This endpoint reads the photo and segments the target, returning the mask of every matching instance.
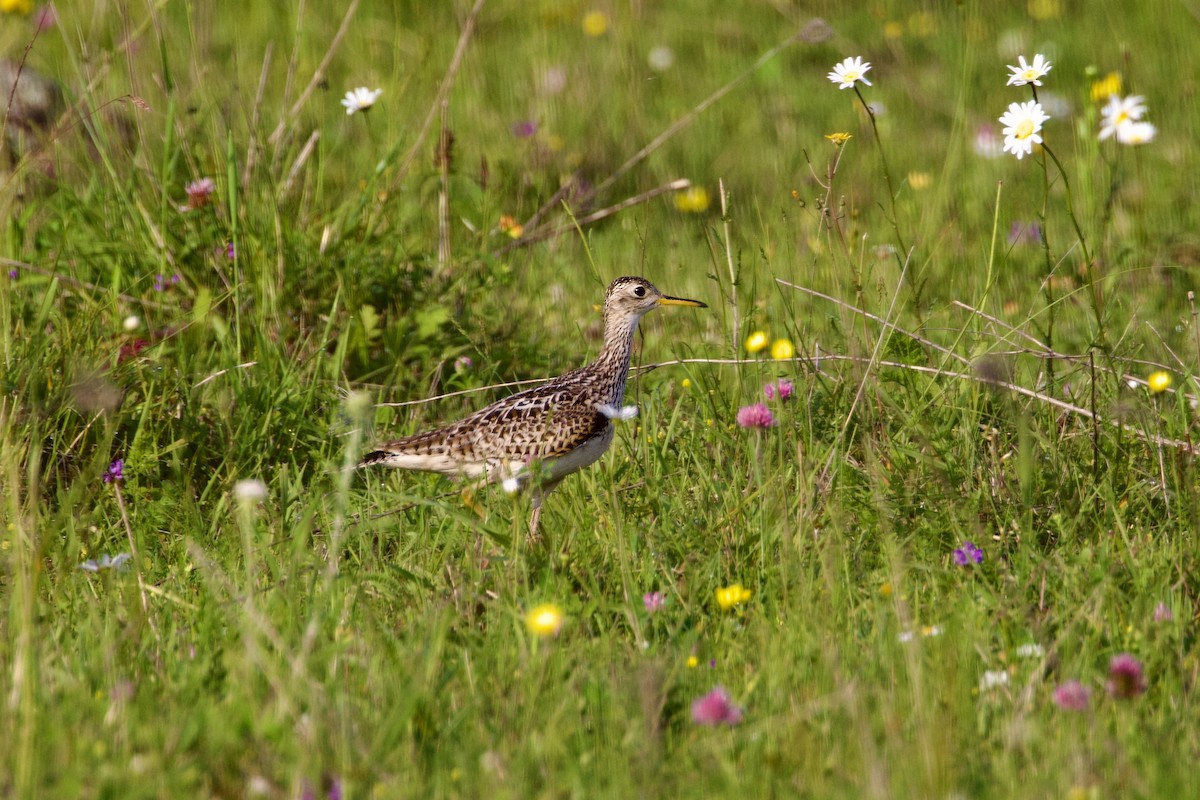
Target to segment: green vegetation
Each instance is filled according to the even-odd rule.
[[[1196,28],[1185,4],[1081,3],[607,3],[347,3],[119,3],[78,0],[38,34],[20,2],[0,3],[2,54],[62,86],[51,127],[6,134],[0,177],[0,794],[27,797],[1165,797],[1193,795],[1200,740],[1198,596],[1200,328],[1192,295],[1200,251]],[[530,499],[480,490],[475,511],[438,475],[346,470],[373,442],[453,419],[510,390],[495,384],[558,374],[597,353],[603,286],[626,273],[710,305],[648,316],[634,360],[644,367],[629,392],[641,415],[620,425],[611,453],[548,498],[539,545],[525,541]],[[1046,146],[1019,160],[999,150],[999,117],[1031,89],[1005,85],[1007,66],[1038,52],[1054,65],[1040,88]],[[1107,88],[1144,97],[1158,135],[1139,147],[1096,138]],[[697,724],[691,704],[720,685],[743,714],[734,724]],[[870,85],[840,91],[825,75],[850,55],[871,61]],[[1132,676],[1107,691],[1111,659],[1125,652],[1140,663],[1147,691]],[[794,360],[744,349],[753,331],[795,344]],[[525,615],[545,602],[562,611],[561,630],[543,638]],[[383,90],[371,110],[347,115],[339,100],[356,86]],[[738,410],[762,401],[777,424],[742,428]],[[1091,692],[1083,712],[1059,707],[1081,701],[1054,691],[1075,679]],[[795,394],[765,400],[762,387],[783,378]],[[687,179],[694,192],[655,191]]]

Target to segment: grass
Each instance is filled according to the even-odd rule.
[[[23,63],[61,84],[66,101],[52,132],[10,146],[0,181],[0,257],[16,277],[0,279],[0,630],[0,793],[16,796],[150,797],[804,796],[808,797],[1183,797],[1194,784],[1198,721],[1196,396],[1200,338],[1192,295],[1197,258],[1195,20],[1183,9],[1041,0],[1002,9],[882,2],[867,7],[687,4],[352,4],[331,15],[304,4],[129,7],[98,0],[58,9],[58,25],[38,34]],[[705,300],[711,310],[667,309],[643,321],[638,364],[631,390],[641,416],[620,426],[611,452],[547,500],[541,545],[525,542],[529,499],[480,492],[480,517],[437,475],[345,471],[373,442],[454,418],[505,392],[494,384],[557,374],[596,354],[603,286],[619,274],[643,274],[668,293]],[[1052,161],[979,157],[974,138],[1028,91],[1004,86],[1005,65],[1037,51],[1055,63],[1040,99],[1063,103],[1044,131],[1071,189]],[[1159,137],[1138,149],[1097,142],[1092,83],[1112,71],[1147,102]],[[847,55],[871,60],[879,140],[857,98],[824,78]],[[734,416],[780,377],[797,387],[764,430],[740,429]],[[668,191],[584,224],[590,215],[684,178],[709,193],[707,211],[681,212]],[[694,725],[690,705],[721,684],[745,713],[737,726]],[[1131,700],[1106,695],[1107,666],[1121,652],[1142,662],[1149,689]],[[796,343],[794,361],[745,353],[742,341],[756,329]],[[559,635],[541,639],[524,625],[527,610],[548,601],[565,614]],[[0,15],[4,52],[18,56],[32,39],[30,17]],[[1057,709],[1053,689],[1076,678],[1093,691],[1086,713]],[[376,108],[347,118],[337,100],[360,84],[384,89]],[[218,186],[208,206],[183,213],[184,185],[207,175]],[[815,12],[829,23],[830,39],[808,32],[750,71],[755,60],[799,32]],[[527,244],[499,229],[501,214],[524,222],[546,207],[524,234],[560,232]],[[968,539],[983,549],[982,564],[958,567],[952,553]],[[87,572],[81,563],[128,552],[128,568]],[[624,171],[635,153],[683,118],[689,123]],[[716,590],[738,583],[752,595],[722,610]],[[1170,391],[1149,393],[1143,381],[1158,368],[1173,376]],[[455,134],[449,159],[434,160],[443,122]],[[582,34],[588,11],[606,15],[604,36]],[[663,44],[675,62],[659,73],[645,59]],[[1007,236],[1037,222],[1047,246]],[[649,614],[641,597],[656,590],[667,605]],[[247,479],[266,486],[262,501],[244,495]],[[123,480],[101,481],[118,458]],[[823,136],[852,133],[840,150]]]

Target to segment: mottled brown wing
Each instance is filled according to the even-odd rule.
[[[580,385],[554,383],[510,396],[450,426],[446,431],[448,439],[457,439],[481,461],[514,461],[553,458],[569,452],[605,429],[609,422],[588,399],[586,391]]]

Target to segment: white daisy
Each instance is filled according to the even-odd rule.
[[[1030,659],[1037,658],[1042,658],[1044,654],[1044,649],[1039,643],[1026,643],[1017,647],[1015,652],[1017,657]]]
[[[833,71],[828,74],[829,80],[839,84],[839,89],[845,89],[853,87],[855,83],[860,81],[867,86],[873,85],[865,78],[865,74],[870,68],[870,62],[863,62],[861,57],[848,58],[833,67]]]
[[[382,89],[371,90],[365,87],[359,87],[351,91],[348,91],[341,103],[346,109],[347,115],[351,115],[359,111],[366,111],[371,108],[382,94]]]
[[[1051,69],[1051,63],[1040,54],[1035,54],[1032,64],[1027,63],[1024,56],[1019,56],[1019,66],[1008,65],[1007,67],[1013,74],[1009,76],[1007,85],[1014,86],[1021,86],[1029,84],[1036,86],[1042,86],[1041,80]]]
[[[1118,132],[1120,127],[1132,121],[1140,120],[1147,110],[1143,97],[1134,95],[1123,98],[1113,94],[1101,111],[1101,127],[1099,138],[1102,141],[1109,138]]]
[[[990,670],[984,672],[980,679],[979,686],[980,693],[989,691],[1009,685],[1010,676],[1006,671],[1000,670]]]
[[[1116,128],[1116,138],[1119,143],[1127,145],[1136,145],[1148,143],[1153,140],[1157,132],[1156,128],[1152,123],[1145,121],[1128,121]]]
[[[1033,144],[1041,144],[1043,140],[1040,134],[1043,125],[1049,118],[1037,101],[1029,101],[1025,103],[1012,103],[1005,114],[998,119],[1005,127],[1001,130],[1005,137],[1003,151],[1010,152],[1020,160],[1025,154],[1032,154]]]

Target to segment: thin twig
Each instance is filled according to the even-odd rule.
[[[410,149],[398,167],[392,183],[393,188],[400,182],[420,151],[431,127],[449,93],[466,52],[467,46],[473,34],[477,18],[486,0],[476,0],[463,25],[455,51],[440,84],[434,100]]]
[[[340,43],[345,36],[359,4],[360,0],[351,0],[340,25],[327,50],[321,62],[315,70],[309,83],[289,110],[279,122],[276,128],[267,141],[273,146],[277,146],[287,127],[299,113],[312,93],[321,83],[324,79],[326,70],[331,62]]]
[[[245,369],[256,365],[257,361],[249,361],[230,368],[222,369],[215,372],[193,385],[193,389],[198,388],[219,377],[235,369]]]
[[[795,284],[776,277],[776,282],[833,303],[913,339],[942,353],[953,359],[965,364],[970,364],[968,359],[944,347],[904,329],[895,324],[846,302],[812,289]]]
[[[492,257],[499,257],[514,249],[567,233],[576,231],[581,227],[601,220],[666,193],[682,190],[691,187],[691,182],[686,179],[677,179],[657,188],[649,190],[608,207],[576,219],[572,223],[554,228],[547,226],[525,234],[520,238],[507,244],[493,253]]]
[[[257,155],[257,136],[260,111],[273,50],[273,42],[268,41],[265,50],[264,58],[252,111],[251,121],[250,121],[247,151],[241,182],[243,192],[248,188]]]
[[[289,171],[280,189],[280,197],[282,198],[288,194],[298,174],[308,159],[311,155],[320,136],[320,130],[315,128],[301,150]]]
[[[448,121],[449,109],[449,102],[447,98],[443,98],[441,106],[441,127],[437,157],[439,174],[438,217],[438,274],[445,276],[449,266],[451,250],[450,219],[450,175],[452,139]]]
[[[717,102],[784,50],[801,41],[812,43],[826,40],[832,32],[827,23],[817,17],[808,22],[800,32],[789,37],[761,55],[753,64],[699,103],[631,157],[606,179],[595,188],[593,194],[599,194],[612,185],[631,169],[650,155],[682,129],[686,127],[708,108]]]

